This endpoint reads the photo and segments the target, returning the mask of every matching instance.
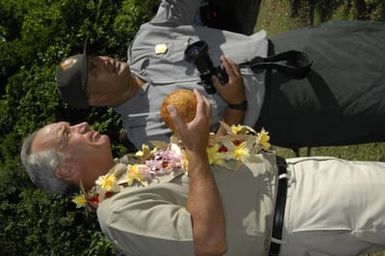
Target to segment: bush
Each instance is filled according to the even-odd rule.
[[[158,1],[148,0],[143,2],[128,0],[63,0],[16,0],[12,1],[0,0],[0,50],[2,54],[0,61],[0,188],[2,192],[0,196],[0,255],[109,255],[117,253],[100,231],[95,214],[87,214],[82,210],[76,209],[68,198],[44,194],[30,182],[20,163],[19,154],[22,141],[28,134],[46,124],[55,121],[64,120],[74,123],[87,120],[95,129],[109,134],[113,143],[118,144],[121,121],[118,115],[109,109],[94,109],[81,111],[75,110],[61,102],[56,91],[55,78],[56,65],[64,58],[82,50],[84,41],[87,37],[98,46],[99,53],[124,59],[129,42],[140,25],[152,16]],[[128,151],[123,146],[118,145],[113,148],[114,154],[120,155]]]

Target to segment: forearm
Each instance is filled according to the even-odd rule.
[[[241,73],[238,65],[233,61],[221,55],[221,62],[225,68],[227,74],[229,78],[228,84],[222,85],[216,76],[212,77],[213,84],[219,94],[228,105],[221,120],[230,126],[233,125],[242,124],[245,116],[245,111],[247,108],[246,91],[245,93],[244,79]],[[220,127],[217,132],[218,135],[224,135],[226,132],[224,128]]]
[[[169,106],[168,110],[175,124],[177,135],[182,142],[186,151],[189,165],[188,171],[189,181],[189,188],[186,209],[191,216],[195,255],[201,256],[222,255],[226,250],[225,225],[225,220],[221,200],[216,183],[210,168],[207,154],[207,150],[209,135],[211,108],[209,101],[205,98],[196,90],[193,91],[197,100],[196,113],[192,121],[185,123],[173,105]]]
[[[234,125],[242,124],[244,119],[245,111],[243,110],[239,110],[235,109],[227,108],[224,113],[222,120],[224,122],[229,126]],[[226,131],[225,130],[221,125],[217,131],[217,135],[225,135]]]
[[[202,153],[188,152],[189,168],[189,193],[186,207],[192,217],[194,241],[195,253],[197,255],[222,255],[226,250],[225,227],[225,223],[224,214],[221,201],[217,187],[209,165],[206,152]]]
[[[192,25],[194,17],[200,5],[200,0],[162,0],[159,7],[158,11],[154,18],[149,22],[155,24],[164,23],[168,23],[176,25]]]

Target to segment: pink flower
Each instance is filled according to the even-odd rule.
[[[169,173],[171,170],[182,167],[182,156],[177,154],[174,152],[170,150],[159,150],[161,151],[157,151],[154,155],[154,159],[152,160],[148,160],[145,162],[146,166],[152,171],[154,175],[163,175]]]

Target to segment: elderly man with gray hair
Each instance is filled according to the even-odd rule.
[[[365,251],[385,248],[385,201],[382,196],[385,183],[385,163],[350,161],[329,157],[316,157],[284,159],[278,157],[270,150],[265,130],[256,134],[252,129],[244,126],[229,129],[226,136],[209,136],[211,108],[207,100],[195,90],[197,101],[197,114],[191,122],[185,123],[172,105],[168,109],[176,125],[176,132],[181,142],[175,140],[154,150],[145,147],[136,155],[137,161],[127,156],[119,160],[113,159],[109,137],[95,131],[86,123],[71,126],[65,122],[52,123],[40,129],[25,140],[21,154],[22,161],[32,180],[41,188],[49,192],[64,193],[71,191],[74,185],[82,188],[83,201],[78,198],[78,204],[83,204],[96,210],[101,229],[118,248],[127,255],[294,255],[298,256],[313,255],[325,255],[352,256]]]

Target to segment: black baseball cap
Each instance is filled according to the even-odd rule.
[[[71,56],[63,60],[58,66],[56,70],[56,80],[59,93],[62,100],[67,103],[71,106],[78,109],[85,109],[89,107],[87,96],[87,40],[85,40],[83,52],[84,53]]]

